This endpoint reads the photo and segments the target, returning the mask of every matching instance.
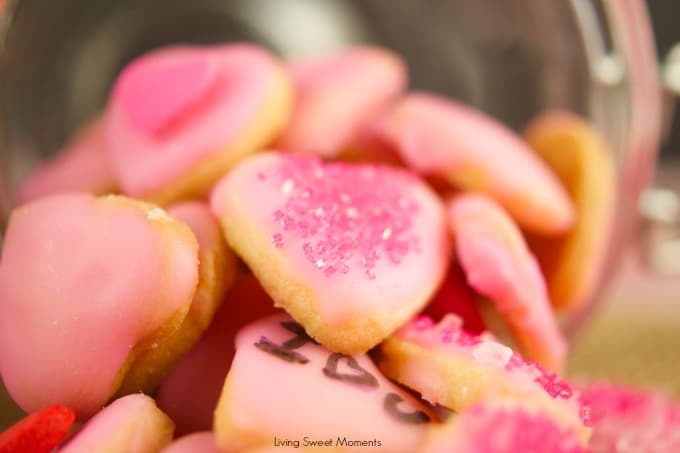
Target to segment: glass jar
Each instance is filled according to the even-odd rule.
[[[421,0],[417,2],[409,0],[191,0],[10,0],[5,4],[0,27],[0,227],[6,220],[14,190],[32,167],[58,148],[79,125],[102,108],[117,72],[132,58],[155,47],[173,43],[210,43],[237,40],[257,41],[287,58],[359,42],[371,42],[394,49],[409,62],[412,87],[443,93],[480,108],[517,129],[537,114],[550,109],[567,109],[587,117],[608,139],[618,167],[618,200],[607,263],[602,273],[602,281],[610,274],[637,217],[637,201],[654,168],[661,128],[661,97],[652,32],[643,0]],[[575,318],[566,329],[579,324]]]

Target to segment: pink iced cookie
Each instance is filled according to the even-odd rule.
[[[301,323],[309,334],[331,350],[348,353],[365,353],[421,309],[436,290],[448,267],[450,251],[443,207],[439,199],[421,180],[407,172],[382,166],[335,163],[324,164],[314,156],[266,153],[250,158],[237,167],[217,185],[211,200],[213,211],[220,217],[227,240],[248,265],[274,301]]]
[[[288,67],[295,86],[296,98],[291,121],[276,144],[277,148],[316,153],[324,157],[334,157],[348,145],[363,124],[402,92],[407,82],[407,71],[404,63],[396,54],[381,48],[364,46],[344,49],[338,52],[293,62]]]
[[[214,317],[228,290],[236,279],[237,265],[236,257],[228,248],[222,234],[219,222],[211,212],[207,203],[194,201],[190,201],[169,206],[167,211],[172,216],[188,225],[197,238],[199,246],[199,283],[195,297],[185,322],[189,321],[195,324],[198,330],[202,331],[206,329]]]
[[[234,450],[224,450],[219,448],[216,443],[214,434],[209,431],[201,431],[180,438],[176,440],[162,450],[161,453],[230,453]]]
[[[211,323],[224,298],[228,288],[232,285],[236,277],[237,264],[235,255],[228,248],[222,235],[218,221],[211,213],[206,203],[194,201],[177,203],[169,207],[167,212],[176,219],[185,223],[192,231],[198,240],[199,248],[198,283],[189,310],[177,331],[163,341],[157,341],[156,346],[137,356],[135,363],[129,370],[125,380],[118,393],[125,394],[140,390],[151,392],[157,388],[164,376],[197,341]]]
[[[495,395],[508,395],[516,398],[525,399],[557,420],[565,427],[576,430],[584,440],[589,436],[587,407],[581,404],[578,395],[567,382],[537,364],[523,359],[520,355],[498,342],[489,334],[473,335],[462,330],[462,320],[454,315],[447,315],[436,325],[429,317],[421,317],[411,321],[382,343],[379,367],[386,375],[419,392],[428,401],[442,405],[454,411],[461,412],[481,401]]]
[[[171,442],[174,428],[172,421],[161,411],[157,408],[153,399],[143,394],[132,394],[116,400],[103,409],[84,425],[64,447],[59,449],[59,453],[104,453],[115,452],[138,453],[155,453]]]
[[[393,453],[414,452],[422,440],[431,417],[417,401],[381,375],[367,355],[349,356],[327,350],[307,336],[301,326],[288,317],[280,315],[259,321],[244,328],[237,337],[235,359],[226,380],[215,414],[215,432],[219,446],[235,448],[270,446],[277,439],[285,445],[285,440],[308,439],[308,447],[322,447],[328,445],[344,451],[367,449]]]
[[[16,204],[20,205],[41,197],[62,192],[80,191],[92,193],[98,195],[116,191],[118,184],[106,151],[101,118],[96,118],[84,126],[50,159],[35,170],[22,184],[18,190]]]
[[[401,100],[371,127],[371,134],[380,142],[391,146],[412,169],[427,175],[439,175],[462,189],[484,193],[496,199],[526,229],[544,234],[562,233],[570,228],[574,220],[574,211],[567,193],[553,173],[516,134],[494,119],[480,112],[451,100],[425,93],[411,93]]]
[[[584,443],[573,429],[566,428],[545,413],[523,402],[504,398],[494,398],[474,406],[443,424],[432,428],[425,444],[418,453],[587,453]]]
[[[158,207],[118,196],[95,197],[83,194],[65,194],[47,197],[17,208],[12,214],[6,231],[0,264],[0,372],[10,394],[23,409],[30,412],[49,404],[58,403],[73,408],[81,419],[90,416],[103,406],[122,384],[130,367],[136,366],[136,358],[157,346],[178,329],[189,309],[198,281],[198,245],[195,237],[187,226],[173,219]]]
[[[251,274],[240,278],[231,289],[209,328],[197,344],[185,355],[168,375],[159,388],[156,397],[159,407],[167,413],[175,422],[178,435],[212,428],[214,411],[226,376],[232,362],[235,351],[234,341],[237,333],[243,326],[261,318],[280,312],[273,306],[273,302]]]
[[[528,248],[520,230],[502,208],[492,200],[482,195],[469,194],[456,197],[449,204],[449,219],[455,238],[457,254],[469,284],[481,294],[492,300],[508,323],[523,352],[530,358],[555,371],[562,371],[567,349],[566,342],[559,329],[548,297],[546,284],[536,259]]]
[[[287,121],[291,105],[291,87],[283,68],[276,58],[263,49],[249,44],[231,44],[214,47],[175,47],[158,50],[136,59],[123,70],[113,88],[106,114],[106,134],[110,148],[112,162],[125,193],[163,203],[206,193],[213,183],[241,158],[267,145],[279,132]]]
[[[598,382],[584,389],[582,398],[590,404],[593,424],[593,434],[590,445],[594,453],[637,452],[680,452],[680,401],[671,399],[660,392],[633,388],[605,382]]]
[[[478,304],[479,295],[470,287],[466,281],[464,274],[458,263],[454,263],[450,268],[449,272],[435,295],[428,304],[424,312],[426,314],[434,319],[440,319],[447,314],[455,314],[462,318],[463,322],[463,328],[469,333],[479,334],[486,330],[485,322],[479,309]]]

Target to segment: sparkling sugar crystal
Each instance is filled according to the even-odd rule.
[[[508,347],[496,342],[488,342],[484,341],[475,346],[472,351],[472,354],[475,359],[482,363],[500,367],[504,367],[510,360],[514,352]]]
[[[338,274],[346,274],[353,268],[359,268],[369,280],[375,279],[377,275],[376,266],[381,260],[396,266],[410,253],[419,251],[418,239],[413,229],[412,217],[419,211],[418,203],[407,194],[408,185],[414,182],[414,176],[390,168],[371,165],[354,165],[342,163],[323,163],[319,158],[308,156],[287,156],[279,168],[271,174],[279,189],[286,197],[283,205],[273,213],[273,219],[282,228],[270,238],[278,249],[290,238],[301,239],[304,255],[311,264],[329,277]],[[271,178],[258,176],[258,180],[269,182]]]

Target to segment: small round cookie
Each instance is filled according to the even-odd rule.
[[[173,47],[157,50],[136,59],[121,72],[112,91],[105,116],[107,138],[112,162],[124,193],[164,204],[181,199],[204,195],[223,174],[243,157],[268,145],[286,124],[292,104],[291,85],[279,60],[263,49],[250,44],[229,44],[215,47]]]
[[[392,147],[411,168],[425,175],[438,176],[464,190],[484,193],[497,200],[517,221],[525,229],[544,235],[554,235],[568,231],[574,221],[574,210],[567,193],[551,170],[531,149],[522,139],[504,125],[483,113],[449,99],[426,93],[410,93],[400,100],[370,128],[375,140]]]
[[[553,371],[561,372],[566,358],[567,343],[559,329],[549,301],[545,281],[536,259],[528,248],[520,230],[509,215],[493,200],[483,195],[473,194],[465,194],[452,198],[448,207],[449,220],[455,239],[457,255],[469,283],[476,291],[490,299],[507,322],[523,353],[531,359],[539,362]]]
[[[233,450],[224,450],[219,448],[216,443],[214,434],[210,431],[202,431],[181,437],[175,440],[161,451],[161,453],[237,453]]]
[[[172,418],[176,426],[175,434],[180,435],[212,428],[214,412],[225,379],[235,353],[235,338],[238,331],[244,326],[261,318],[282,312],[275,308],[273,302],[252,275],[246,275],[239,278],[230,290],[211,324],[199,341],[178,363],[170,372],[164,380],[156,393],[156,399],[160,408]]]
[[[186,316],[175,332],[167,336],[162,342],[159,338],[154,347],[138,354],[132,363],[117,393],[123,395],[141,390],[147,393],[154,391],[158,386],[168,370],[172,368],[198,340],[211,323],[224,298],[227,291],[232,285],[236,277],[237,264],[236,257],[227,246],[217,220],[212,214],[207,204],[203,202],[191,201],[168,206],[167,212],[177,220],[186,223],[198,239],[199,251],[198,284]]]
[[[350,356],[330,351],[316,343],[289,316],[279,315],[261,320],[246,327],[239,333],[236,342],[236,355],[224,385],[215,414],[215,433],[219,447],[241,449],[270,446],[278,441],[281,446],[294,446],[289,443],[299,439],[301,447],[334,448],[340,451],[372,450],[394,453],[410,453],[416,451],[423,439],[426,428],[433,416],[411,396],[384,377],[366,355]]]
[[[60,442],[67,436],[75,421],[75,414],[71,409],[58,405],[50,405],[38,411],[28,415],[4,431],[0,432],[0,453],[37,453],[54,451]]]
[[[80,191],[100,195],[116,192],[118,184],[105,146],[102,119],[98,116],[83,126],[55,155],[35,169],[20,186],[17,193],[15,204],[20,205],[44,196],[63,192]]]
[[[480,334],[487,329],[484,319],[478,305],[480,296],[468,285],[463,271],[458,263],[453,263],[445,279],[434,296],[429,302],[423,313],[434,319],[438,320],[449,314],[454,314],[462,318],[463,322],[463,329],[469,333]]]
[[[290,62],[288,68],[295,90],[295,103],[290,122],[276,142],[275,148],[314,153],[326,158],[334,157],[344,150],[366,121],[396,98],[405,88],[407,81],[407,72],[405,64],[399,56],[385,49],[368,46],[346,48],[332,53]]]
[[[382,166],[323,162],[315,156],[288,154],[262,153],[243,161],[215,187],[211,200],[212,209],[221,220],[227,241],[248,265],[278,306],[283,307],[318,341],[333,351],[348,353],[362,353],[373,347],[425,306],[445,275],[450,259],[450,243],[442,203],[426,184],[409,172]]]
[[[549,112],[533,120],[524,132],[525,139],[540,157],[553,169],[568,191],[578,213],[573,228],[564,236],[549,238],[532,235],[528,237],[529,245],[536,255],[546,277],[551,300],[555,308],[571,312],[578,311],[593,297],[604,268],[604,261],[616,203],[616,171],[612,152],[598,131],[578,116],[565,112]]]
[[[498,397],[488,399],[473,406],[441,425],[431,427],[426,441],[418,453],[588,453],[586,442],[572,429],[566,428],[546,413],[524,401],[503,397]]]
[[[457,412],[462,412],[491,395],[509,395],[517,398],[531,400],[532,404],[549,414],[567,428],[575,429],[584,440],[589,436],[587,407],[583,406],[576,391],[565,381],[537,364],[523,359],[520,355],[498,342],[489,334],[473,335],[462,330],[462,320],[454,315],[447,315],[436,325],[429,317],[422,317],[412,320],[384,342],[380,348],[378,367],[389,377],[417,391],[428,401],[442,405]]]
[[[621,384],[606,382],[595,382],[582,389],[583,398],[590,406],[593,425],[593,433],[590,444],[593,452],[673,452],[680,451],[680,400],[674,399],[658,390],[638,389]]]
[[[139,393],[125,396],[114,401],[99,412],[75,433],[69,442],[58,451],[62,453],[103,453],[116,452],[139,453],[155,453],[172,441],[174,427],[172,421],[161,411],[157,407],[153,399],[143,394]]]
[[[191,305],[198,282],[198,243],[191,230],[156,206],[118,196],[95,197],[85,194],[64,194],[45,197],[13,210],[5,235],[0,264],[0,372],[10,395],[28,413],[55,402],[73,408],[80,419],[89,417],[103,406],[119,388],[137,357],[161,344],[180,327]]]

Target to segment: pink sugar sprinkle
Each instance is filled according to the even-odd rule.
[[[579,453],[587,451],[580,445],[578,437],[574,431],[561,427],[543,413],[531,413],[521,408],[509,409],[493,409],[479,405],[472,408],[462,414],[459,420],[461,432],[464,436],[465,449],[460,451],[471,451],[491,453],[523,453],[528,452]]]
[[[280,225],[281,230],[272,235],[272,241],[278,248],[282,247],[286,238],[294,237],[303,240],[302,249],[307,260],[328,277],[338,274],[347,274],[352,267],[360,267],[368,279],[376,279],[376,264],[384,260],[394,265],[399,265],[407,254],[419,251],[419,241],[412,228],[412,219],[419,209],[419,205],[407,195],[408,185],[414,181],[414,176],[391,168],[372,165],[354,165],[342,163],[324,163],[316,157],[309,156],[287,155],[282,164],[272,175],[274,182],[286,199],[285,205],[273,212],[273,219]],[[268,176],[257,174],[260,181],[269,181]]]
[[[284,244],[284,242],[282,234],[278,233],[277,233],[272,236],[272,241],[274,244],[276,248],[283,248]]]

